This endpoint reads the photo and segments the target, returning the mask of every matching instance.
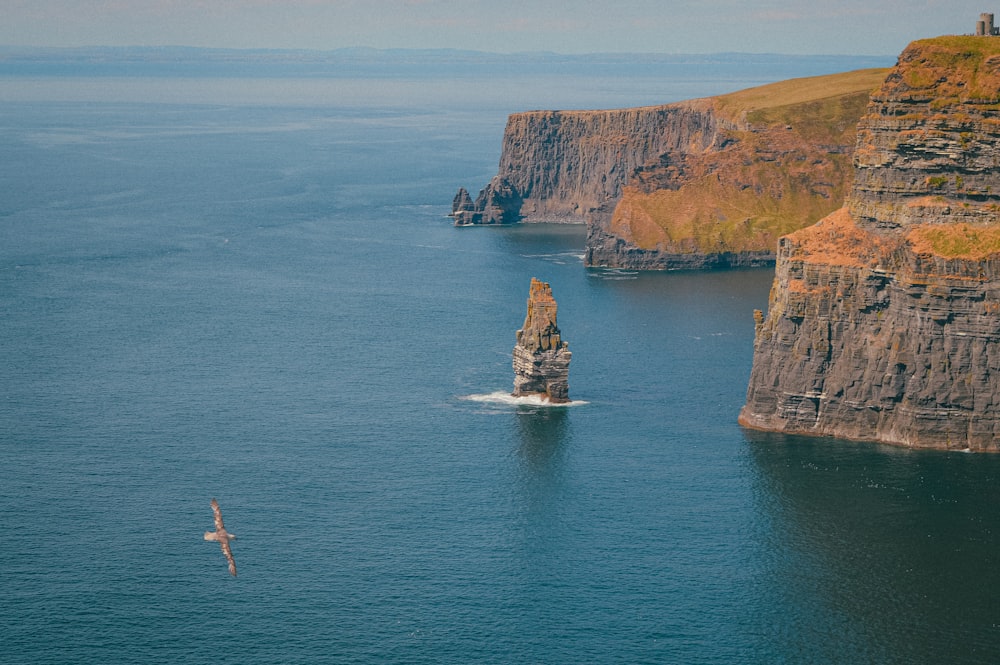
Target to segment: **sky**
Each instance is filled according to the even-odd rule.
[[[995,8],[979,0],[501,0],[0,0],[0,46],[188,46],[229,48],[308,49],[328,50],[347,47],[401,48],[455,48],[505,53],[543,51],[569,54],[606,52],[691,53],[743,52],[754,53],[896,55],[912,40],[944,34],[973,33],[980,12],[995,11],[1000,24],[1000,0]]]

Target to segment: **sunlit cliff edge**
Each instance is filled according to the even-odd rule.
[[[812,226],[781,238],[767,315],[758,312],[753,367],[740,423],[756,429],[877,441],[904,446],[1000,452],[1000,215],[1000,37],[970,37],[925,39],[909,45],[870,100],[858,126],[853,183],[845,206]]]

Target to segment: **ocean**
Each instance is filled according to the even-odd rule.
[[[781,78],[855,68],[857,59],[773,60],[759,66],[734,58],[664,67],[618,65],[491,69],[379,65],[354,75],[336,70],[195,70],[0,67],[0,663],[993,663],[1000,659],[1000,458],[749,432],[736,425],[752,361],[753,309],[765,309],[772,271],[643,273],[583,268],[585,229],[575,225],[455,228],[446,216],[458,186],[476,192],[495,172],[506,114],[533,108],[610,108],[717,94]],[[552,284],[563,336],[572,351],[569,407],[512,400],[511,352],[533,276]],[[217,544],[205,542],[214,496],[222,508],[240,575],[232,579]]]

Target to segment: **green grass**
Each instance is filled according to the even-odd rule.
[[[965,35],[947,35],[932,38],[917,40],[910,45],[917,48],[934,47],[939,56],[934,57],[936,61],[949,66],[958,66],[964,63],[969,63],[982,60],[993,55],[1000,55],[1000,39]]]
[[[889,70],[880,68],[860,70],[824,76],[792,79],[736,92],[716,98],[718,110],[734,121],[752,115],[767,122],[793,124],[797,119],[796,106],[859,94],[866,96],[881,85]]]
[[[961,223],[957,224],[918,227],[911,232],[910,239],[917,249],[929,250],[938,256],[946,258],[959,258],[981,260],[988,256],[1000,253],[1000,227],[996,226],[979,227]]]
[[[965,102],[971,102],[990,105],[1000,103],[1000,39],[995,37],[957,36],[944,36],[912,42],[901,57],[900,70],[903,83],[914,91],[930,91],[935,97],[931,106],[939,109]]]

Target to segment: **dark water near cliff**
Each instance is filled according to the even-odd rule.
[[[735,424],[751,363],[752,309],[765,306],[769,272],[646,275],[584,270],[582,228],[454,229],[443,216],[458,185],[479,186],[493,173],[505,113],[486,81],[460,104],[443,103],[410,82],[349,83],[250,80],[238,82],[0,79],[0,298],[0,661],[13,663],[198,662],[309,663],[990,663],[1000,658],[1000,457],[934,453],[745,433]],[[510,353],[532,275],[553,283],[564,335],[574,351],[568,409],[514,405],[489,397],[511,389]],[[564,84],[566,107],[650,102],[649,80],[619,81],[614,89]],[[203,541],[213,495],[221,502],[241,575],[231,580],[217,546]],[[533,79],[516,94],[556,107],[559,90]],[[669,89],[678,97],[721,92],[718,80],[694,80]]]

